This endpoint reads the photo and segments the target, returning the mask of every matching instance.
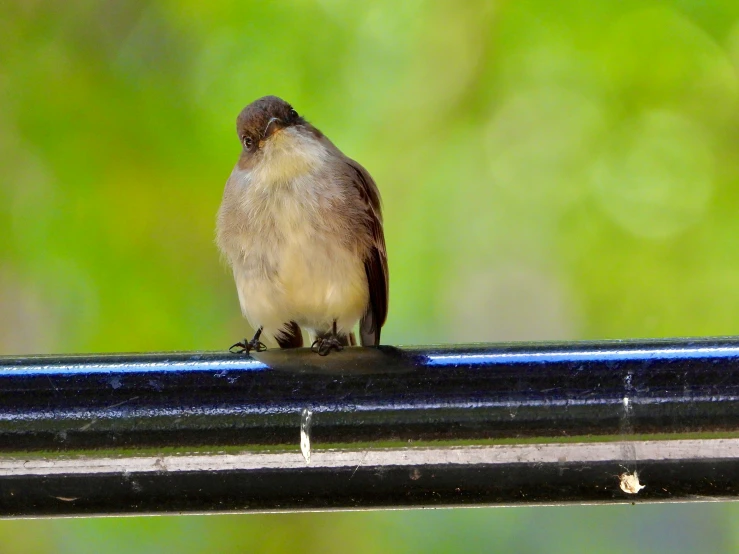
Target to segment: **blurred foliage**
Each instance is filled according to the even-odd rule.
[[[280,94],[374,174],[384,198],[391,273],[391,313],[383,338],[388,344],[492,340],[605,338],[739,333],[739,257],[735,245],[739,230],[739,4],[734,0],[578,0],[351,2],[332,0],[261,1],[11,0],[0,7],[0,353],[221,349],[246,333],[233,286],[213,244],[214,219],[223,185],[238,154],[234,117],[245,104],[264,94]],[[507,550],[522,552],[652,552],[737,551],[739,539],[734,505],[453,511],[6,522],[0,523],[0,552],[293,552],[303,549],[329,552]]]

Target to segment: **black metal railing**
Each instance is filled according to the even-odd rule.
[[[739,338],[469,345],[456,346],[349,348],[322,358],[307,350],[287,351],[271,350],[250,356],[221,353],[180,353],[67,356],[0,357],[0,516],[41,516],[83,514],[297,510],[544,503],[737,499],[739,486]]]

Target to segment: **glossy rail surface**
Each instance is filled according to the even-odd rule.
[[[307,351],[270,351],[248,356],[217,352],[38,357],[0,357],[0,517],[130,513],[347,509],[355,508],[579,502],[630,502],[672,500],[730,500],[739,495],[739,338],[567,343],[529,343],[412,347],[349,348],[324,358]]]

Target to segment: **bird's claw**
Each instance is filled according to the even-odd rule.
[[[322,356],[328,355],[333,350],[340,351],[344,348],[337,336],[329,336],[316,339],[311,346],[311,350]]]
[[[249,341],[245,340],[236,343],[229,348],[229,352],[237,354],[248,353],[252,351],[261,352],[266,350],[267,348],[263,343],[258,340],[253,339]]]

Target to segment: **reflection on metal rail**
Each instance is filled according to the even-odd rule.
[[[219,353],[177,353],[44,357],[0,357],[0,517],[88,514],[304,510],[431,506],[503,505],[549,503],[725,500],[739,497],[739,338],[563,343],[527,343],[421,347],[348,348],[324,358],[308,352],[272,350],[248,356]]]

